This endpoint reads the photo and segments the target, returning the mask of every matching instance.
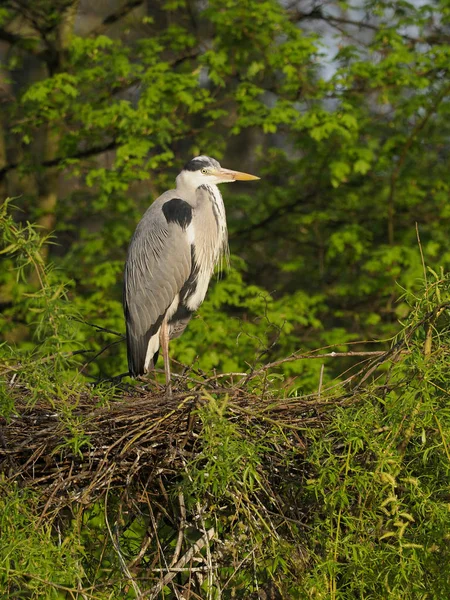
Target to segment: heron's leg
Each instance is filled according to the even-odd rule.
[[[168,325],[166,319],[164,319],[160,330],[160,342],[163,354],[164,365],[166,384],[166,395],[170,397],[172,393],[171,386],[170,360],[169,355],[169,334]]]

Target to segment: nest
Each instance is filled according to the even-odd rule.
[[[224,386],[221,376],[192,384],[190,389],[175,389],[172,397],[167,397],[161,389],[144,387],[130,389],[118,398],[110,400],[107,405],[99,406],[100,398],[88,392],[77,397],[75,410],[67,418],[67,411],[55,409],[55,403],[39,402],[30,407],[25,389],[16,388],[17,396],[14,414],[7,420],[0,417],[0,470],[10,481],[14,480],[30,488],[39,488],[48,506],[62,506],[73,501],[88,504],[110,489],[135,483],[146,484],[161,475],[176,476],[199,450],[197,441],[202,428],[202,420],[198,410],[213,397],[227,402],[227,417],[242,427],[251,419],[252,425],[267,431],[276,422],[278,426],[288,425],[293,443],[304,444],[295,430],[297,424],[319,426],[331,404],[315,395],[298,398],[275,398],[258,387],[253,393],[248,383],[233,384],[229,379]]]
[[[232,565],[238,573],[249,556],[259,556],[262,564],[273,545],[265,542],[270,539],[277,545],[280,539],[294,549],[288,557],[294,572],[307,569],[308,552],[299,540],[299,532],[309,527],[310,509],[297,501],[298,483],[308,478],[308,465],[301,458],[307,453],[311,428],[326,428],[336,407],[362,401],[360,390],[340,385],[308,395],[291,397],[270,378],[269,369],[277,364],[273,363],[250,374],[230,374],[207,377],[202,374],[179,376],[171,397],[166,396],[163,389],[153,382],[140,387],[123,387],[116,396],[106,401],[104,395],[86,390],[72,399],[73,409],[67,414],[70,398],[43,400],[32,404],[26,386],[14,381],[15,411],[8,420],[0,419],[0,470],[7,480],[38,491],[39,520],[47,518],[59,532],[68,514],[80,514],[101,499],[109,538],[126,581],[133,586],[137,598],[158,599],[164,586],[171,585],[180,597],[190,597],[190,590],[195,588],[201,598],[202,581],[209,576],[211,582],[229,582],[229,572],[219,573],[221,565]],[[208,498],[195,499],[195,506],[178,481],[193,474],[190,463],[203,468],[204,428],[215,422],[214,410],[232,424],[240,439],[264,440],[265,453],[258,464],[259,486],[244,490],[237,503],[238,486],[218,505],[213,497],[210,508],[216,517],[209,519]],[[146,530],[135,552],[123,552],[124,532],[136,516],[143,517]],[[284,598],[281,580],[261,582],[258,598]],[[374,362],[369,371],[390,353],[369,353]],[[337,354],[314,355],[322,359]],[[359,371],[355,376],[361,380],[365,376]]]

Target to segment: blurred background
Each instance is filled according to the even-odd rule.
[[[126,370],[126,345],[106,330],[124,333],[121,299],[122,272],[128,244],[140,216],[160,193],[172,187],[177,173],[190,158],[203,153],[217,158],[223,166],[259,174],[261,182],[222,187],[229,222],[231,269],[211,283],[206,301],[181,338],[171,345],[174,358],[204,370],[238,371],[300,351],[329,347],[333,350],[371,349],[373,340],[388,344],[409,312],[409,303],[428,277],[437,277],[449,267],[449,120],[450,9],[447,1],[389,1],[167,0],[1,0],[0,9],[0,200],[11,198],[8,208],[18,228],[37,223],[40,237],[52,236],[40,250],[51,290],[66,302],[66,330],[58,332],[61,348],[103,352],[83,370],[88,377],[110,376]],[[8,352],[29,353],[48,338],[42,316],[31,310],[30,299],[42,285],[32,267],[17,277],[15,259],[7,253],[1,254],[0,279],[1,337]],[[319,361],[293,362],[282,367],[294,386],[307,391],[317,385]],[[336,376],[334,363],[326,366],[325,378]]]

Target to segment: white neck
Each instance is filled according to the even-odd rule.
[[[206,180],[207,178],[199,171],[183,171],[176,177],[176,190],[182,193],[184,192],[185,199],[189,202],[192,203],[188,198],[195,198],[195,193],[198,188],[206,183],[210,183]]]

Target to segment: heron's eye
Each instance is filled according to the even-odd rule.
[[[206,174],[208,173],[208,169],[207,168],[203,168],[202,170],[201,168],[201,172],[202,174]]]

